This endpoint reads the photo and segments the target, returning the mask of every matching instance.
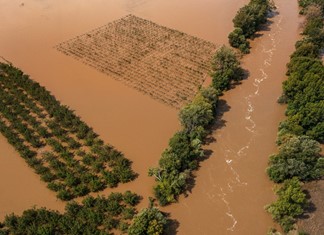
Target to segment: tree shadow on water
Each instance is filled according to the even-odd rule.
[[[170,214],[167,214],[168,219],[167,220],[167,224],[166,228],[164,232],[165,235],[173,235],[177,234],[179,226],[180,226],[180,224],[177,220],[173,219],[170,218]]]
[[[240,74],[241,72],[241,76],[240,80],[234,81],[232,81],[229,88],[228,89],[228,90],[232,90],[233,89],[237,87],[235,86],[241,85],[244,80],[248,79],[249,75],[250,77],[250,72],[248,70],[241,68]]]
[[[279,12],[275,10],[268,14],[268,17],[267,22],[261,25],[256,33],[252,36],[251,40],[253,40],[257,38],[259,38],[264,35],[265,32],[269,32],[271,29],[270,25],[271,26],[274,22],[272,19],[276,16],[279,15]]]
[[[210,131],[209,132],[203,143],[205,147],[213,143],[217,142],[216,138],[215,137],[215,131],[216,131],[226,126],[226,121],[222,118],[225,112],[228,112],[230,109],[230,107],[224,99],[219,99],[221,100],[218,100],[215,118],[215,120],[208,129]],[[188,195],[192,193],[192,189],[195,187],[196,181],[196,175],[192,174],[191,175],[188,180],[187,178],[187,183],[185,193],[184,192],[185,197],[190,196]],[[209,149],[210,148],[205,148],[203,151],[204,155],[197,159],[198,161],[198,165],[196,171],[200,168],[200,163],[210,158],[213,154],[213,150]]]
[[[207,136],[204,140],[204,145],[208,145],[212,143],[216,142],[216,140],[213,134],[215,131],[220,129],[226,126],[226,121],[223,119],[222,118],[225,112],[228,112],[230,109],[230,107],[224,99],[219,99],[217,103],[216,113],[214,121],[209,128],[208,127],[209,132]]]

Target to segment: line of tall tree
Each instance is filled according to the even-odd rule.
[[[212,84],[206,88],[201,88],[192,101],[180,110],[179,117],[182,129],[176,133],[169,141],[169,145],[164,151],[159,161],[159,167],[149,169],[149,175],[155,177],[156,183],[154,187],[154,194],[157,199],[159,204],[163,206],[177,201],[180,194],[186,194],[190,187],[193,176],[193,171],[198,169],[199,162],[205,154],[202,149],[202,145],[216,116],[218,96],[224,91],[230,88],[232,84],[241,79],[243,74],[238,57],[232,49],[222,46],[216,53],[212,62],[212,70],[211,74],[213,78]]]
[[[278,102],[287,104],[287,108],[286,113],[287,119],[280,123],[277,142],[279,149],[278,153],[270,156],[269,165],[267,169],[267,173],[270,179],[276,183],[282,183],[277,192],[278,197],[277,201],[267,206],[267,210],[272,216],[275,221],[279,223],[286,233],[293,229],[298,216],[302,215],[307,204],[306,196],[302,189],[302,183],[323,178],[324,174],[324,159],[321,154],[321,148],[320,143],[324,142],[324,68],[321,56],[324,45],[324,24],[323,20],[324,14],[324,1],[320,0],[299,0],[299,4],[301,8],[300,13],[305,16],[305,20],[302,40],[296,42],[296,51],[292,54],[288,66],[288,79],[283,82],[283,93]]]
[[[251,0],[248,4],[239,9],[233,21],[235,29],[228,35],[230,45],[235,48],[238,48],[242,53],[247,54],[250,52],[250,45],[248,39],[252,39],[255,35],[267,21],[267,20],[270,15],[270,13],[276,8],[271,0]]]
[[[38,83],[32,80],[20,70],[9,64],[0,63],[0,131],[34,171],[40,175],[41,180],[47,183],[48,188],[56,192],[59,199],[66,200],[86,195],[90,192],[96,192],[108,187],[116,187],[120,182],[124,183],[134,179],[135,175],[131,168],[131,162],[121,153],[109,145],[104,144],[97,134],[70,109],[62,104],[43,87]]]

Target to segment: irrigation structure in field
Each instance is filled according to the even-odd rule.
[[[218,46],[212,43],[176,30],[165,27],[152,22],[132,15],[128,15],[120,19],[64,42],[56,46],[56,49],[69,56],[71,56],[119,81],[157,100],[176,108],[179,108],[190,101],[194,96],[210,71],[210,62]]]

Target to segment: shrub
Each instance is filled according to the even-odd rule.
[[[280,224],[285,232],[287,232],[293,229],[293,225],[295,221],[297,216],[301,215],[304,211],[303,209],[307,202],[305,193],[303,193],[299,180],[296,177],[285,181],[282,187],[276,192],[279,197],[277,201],[271,204],[266,208],[268,212],[272,215],[273,219]]]

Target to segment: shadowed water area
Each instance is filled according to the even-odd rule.
[[[153,178],[147,176],[148,168],[157,165],[158,160],[169,139],[179,128],[177,116],[178,111],[132,89],[96,70],[58,52],[54,47],[59,43],[125,16],[131,14],[212,42],[218,45],[227,43],[227,35],[233,29],[232,20],[237,10],[247,2],[242,0],[190,1],[153,0],[121,1],[50,0],[10,1],[0,0],[0,34],[0,55],[4,57],[47,88],[64,104],[68,105],[104,139],[125,154],[127,158],[133,160],[133,169],[140,175],[134,182],[120,185],[115,191],[131,190],[146,197],[152,195]],[[249,78],[221,98],[218,117],[212,137],[212,142],[205,147],[210,154],[202,163],[191,194],[186,198],[180,198],[179,203],[163,208],[179,221],[178,234],[264,234],[272,224],[270,216],[262,208],[274,199],[273,186],[265,175],[268,155],[276,151],[275,140],[279,121],[284,118],[284,107],[279,106],[276,101],[281,92],[281,83],[285,78],[286,64],[297,40],[299,24],[297,2],[292,1],[276,0],[278,14],[271,17],[271,22],[251,44],[251,54],[243,58],[243,67],[249,71]],[[64,206],[28,166],[1,135],[0,140],[0,219],[10,212],[20,213],[34,205],[62,210]],[[103,194],[107,194],[113,190],[107,189]],[[146,206],[147,200],[141,205]]]

